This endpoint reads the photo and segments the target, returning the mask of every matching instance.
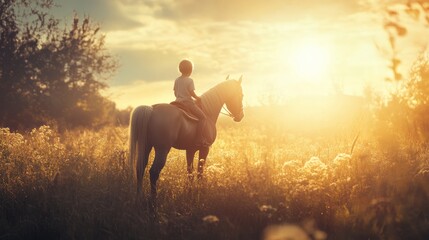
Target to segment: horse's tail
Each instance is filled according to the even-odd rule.
[[[146,149],[147,141],[147,133],[148,123],[152,113],[152,106],[139,106],[133,110],[130,117],[129,138],[129,157],[130,173],[133,174],[133,170],[136,153],[137,151],[137,156],[138,162],[143,161]],[[143,164],[139,164],[139,166],[143,166]]]

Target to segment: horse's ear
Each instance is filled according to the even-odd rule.
[[[229,76],[228,74],[225,81],[229,80]]]
[[[242,82],[242,75],[241,75],[238,82],[241,84]]]

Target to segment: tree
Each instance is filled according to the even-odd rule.
[[[384,12],[384,28],[388,36],[391,51],[391,55],[389,68],[392,70],[393,76],[392,78],[387,78],[388,81],[399,81],[403,80],[403,74],[399,70],[399,65],[402,63],[398,56],[398,48],[397,43],[399,39],[406,37],[408,31],[406,24],[406,19],[402,19],[406,16],[410,19],[414,21],[414,24],[421,24],[427,26],[429,25],[429,0],[408,0],[404,2],[406,3],[399,4],[393,1],[385,7]],[[423,47],[426,48],[427,46]]]
[[[425,140],[429,140],[429,128],[427,124],[429,120],[429,63],[426,55],[427,45],[422,47],[422,53],[414,63],[409,73],[405,77],[399,70],[399,65],[402,63],[397,54],[399,50],[397,44],[400,39],[407,37],[408,28],[407,24],[421,24],[426,27],[429,26],[429,0],[409,0],[404,3],[396,4],[388,4],[384,10],[384,28],[387,32],[390,45],[391,54],[389,67],[393,74],[393,78],[387,78],[388,81],[396,82],[398,87],[391,95],[391,99],[386,105],[382,107],[379,115],[385,115],[386,121],[392,125],[391,127],[397,131],[402,129],[415,136],[418,134]]]
[[[429,118],[429,58],[425,55],[421,55],[412,68],[410,72],[410,76],[409,81],[405,82],[403,98],[406,100],[411,111],[413,123],[420,134],[425,140],[429,140],[429,124],[428,126]]]
[[[116,61],[107,51],[104,45],[104,36],[99,33],[100,28],[91,22],[88,16],[82,21],[75,15],[70,29],[66,28],[61,30],[59,26],[60,22],[49,14],[49,10],[54,6],[53,0],[0,0],[0,126],[5,126],[13,128],[27,128],[54,122],[61,127],[71,127],[84,126],[91,127],[113,122],[115,104],[101,95],[99,91],[107,87],[106,80],[113,74],[117,67]]]

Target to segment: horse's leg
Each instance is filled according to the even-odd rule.
[[[193,179],[193,169],[194,171],[193,165],[193,161],[195,154],[197,150],[198,149],[192,148],[186,150],[187,167],[188,177],[191,182]]]
[[[136,166],[137,184],[137,191],[138,195],[141,195],[142,191],[142,183],[145,169],[147,165],[150,152],[152,148],[152,146],[145,146],[146,148],[144,152],[144,154],[139,154],[138,157]]]
[[[209,152],[209,147],[203,147],[199,149],[198,173],[198,179],[201,179],[203,175],[204,166]]]
[[[156,185],[161,171],[165,164],[167,156],[170,150],[170,147],[155,147],[155,158],[150,170],[151,193],[152,198],[155,199],[157,194]]]

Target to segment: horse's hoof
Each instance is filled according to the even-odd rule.
[[[194,178],[194,175],[192,174],[188,174],[188,180],[191,182],[193,182]]]

